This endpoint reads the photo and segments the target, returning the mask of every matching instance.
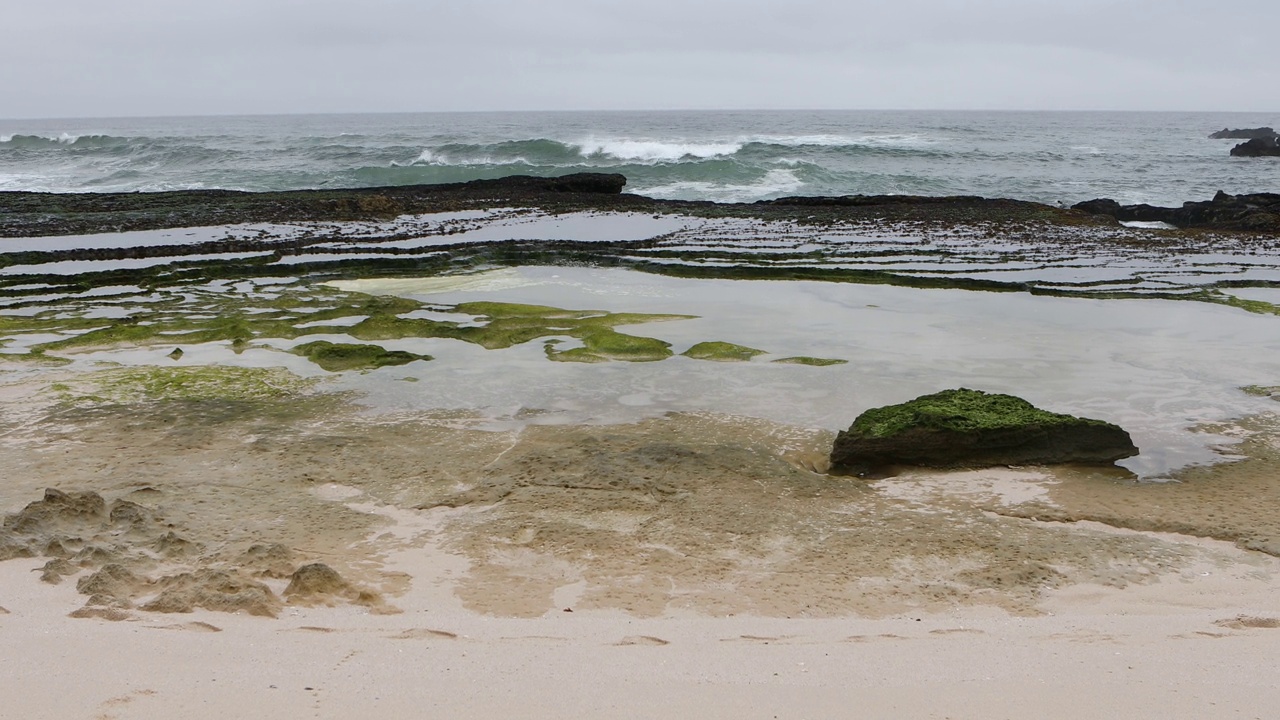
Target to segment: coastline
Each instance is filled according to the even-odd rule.
[[[0,624],[16,662],[0,679],[13,711],[27,717],[153,718],[188,712],[340,717],[359,710],[397,717],[423,713],[631,718],[696,713],[708,717],[846,717],[852,703],[864,717],[987,717],[1000,714],[1069,718],[1085,712],[1143,718],[1193,718],[1224,711],[1263,716],[1279,697],[1272,681],[1280,612],[1275,592],[1280,559],[1230,543],[1085,523],[1015,518],[1017,508],[1038,508],[1096,485],[1096,480],[1034,469],[923,473],[862,487],[854,496],[883,495],[881,517],[915,518],[916,539],[891,541],[879,519],[880,553],[901,558],[879,594],[879,605],[832,606],[833,574],[846,550],[834,546],[802,574],[788,574],[787,544],[774,544],[776,557],[717,552],[717,542],[703,546],[722,560],[665,567],[651,558],[612,578],[597,571],[635,551],[598,543],[599,522],[628,533],[641,527],[622,516],[633,511],[661,525],[650,503],[578,516],[586,535],[571,541],[559,501],[583,502],[584,490],[541,491],[488,506],[412,510],[394,489],[374,482],[393,461],[366,431],[362,452],[338,463],[294,449],[290,462],[303,482],[244,466],[260,449],[239,450],[234,424],[215,445],[174,458],[171,444],[191,442],[176,431],[164,432],[120,467],[97,483],[109,495],[135,498],[158,511],[188,506],[228,517],[179,522],[177,530],[198,542],[218,537],[228,521],[266,541],[280,534],[259,523],[288,505],[299,519],[318,510],[296,562],[320,558],[357,583],[385,588],[386,610],[333,598],[287,602],[276,619],[204,610],[168,614],[127,609],[116,614],[66,618],[85,598],[70,580],[54,585],[36,579],[43,559],[0,562]],[[955,583],[952,542],[976,542],[974,521],[983,516],[1022,542],[1043,533],[1068,564],[1071,537],[1088,553],[1120,552],[1086,577],[1043,588],[1016,555],[991,567],[1005,575],[984,592],[937,592]],[[115,451],[106,426],[64,428],[74,440],[44,437],[32,426],[23,452],[5,454],[44,458],[73,441],[78,451],[57,461],[60,486],[92,488],[100,459]],[[791,491],[754,497],[721,496],[721,510],[696,506],[707,527],[746,500],[759,515],[740,518],[739,533],[782,508]],[[739,589],[725,596],[720,562],[743,563]],[[456,473],[461,470],[457,452],[417,451],[414,468],[433,455]],[[353,511],[373,522],[350,537],[338,518]],[[664,592],[664,604],[636,604],[641,586]],[[750,599],[768,588],[786,602],[768,607]],[[360,488],[314,476],[326,466]],[[329,426],[321,436],[354,438],[350,428]],[[1215,482],[1231,484],[1236,465],[1221,466]],[[1022,586],[1033,601],[1001,607]],[[700,594],[721,598],[711,607],[687,603]],[[850,578],[875,576],[862,558]],[[518,522],[506,529],[494,524],[495,513]],[[358,473],[349,463],[357,457],[370,466]],[[570,441],[576,428],[549,432]],[[332,442],[314,438],[300,447],[321,447]],[[382,422],[377,433],[403,432]],[[32,487],[45,478],[25,474]],[[285,581],[265,579],[279,592]]]
[[[626,193],[627,177],[614,173],[583,172],[550,177],[520,176],[442,184],[277,191],[190,190],[120,193],[56,193],[0,190],[0,238],[97,233],[234,224],[315,221],[385,220],[402,215],[513,207],[532,208],[554,213],[591,211],[681,213],[709,217],[724,216],[771,220],[802,220],[810,224],[865,220],[917,223],[939,226],[981,222],[1008,225],[1029,222],[1066,226],[1114,226],[1117,221],[1159,221],[1176,228],[1249,233],[1273,233],[1280,229],[1280,195],[1265,193],[1187,200],[1182,208],[1127,205],[1108,199],[1091,200],[1069,208],[1023,200],[971,196],[867,195],[786,197],[747,203],[662,199]]]
[[[975,365],[975,377],[1002,383],[1013,343],[977,322],[989,306],[974,304],[956,325],[973,331],[969,345],[927,332],[936,323],[898,294],[809,296],[791,332],[762,332],[740,297],[708,281],[832,280],[831,286],[890,285],[905,295],[937,287],[950,308],[964,289],[1002,292],[1007,324],[1081,321],[1066,304],[1147,302],[1136,317],[1090,304],[1118,338],[1132,325],[1152,328],[1151,348],[1105,361],[1147,373],[1170,363],[1186,330],[1151,321],[1197,311],[1222,337],[1212,351],[1231,354],[1237,326],[1265,334],[1280,311],[1278,238],[1269,231],[1124,228],[1111,219],[1032,203],[968,198],[795,199],[743,205],[657,201],[614,193],[489,185],[236,196],[226,194],[0,197],[17,250],[4,254],[5,362],[0,368],[0,511],[8,516],[0,542],[0,626],[18,663],[0,679],[22,717],[150,718],[190,713],[338,717],[359,713],[622,717],[847,717],[852,706],[864,717],[1199,717],[1233,711],[1264,717],[1280,698],[1272,680],[1280,622],[1276,419],[1263,387],[1252,400],[1234,387],[1277,382],[1259,365],[1207,382],[1174,399],[1161,392],[1182,382],[1176,373],[1136,374],[1132,396],[1082,399],[1118,411],[1139,397],[1146,411],[1226,443],[1216,460],[1155,478],[1069,467],[909,473],[884,481],[833,478],[822,473],[833,428],[724,410],[722,398],[754,394],[781,414],[775,390],[815,405],[837,376],[856,387],[860,359],[903,386],[964,376],[897,374],[891,330],[916,327],[921,351]],[[326,369],[293,349],[314,337],[415,354],[414,365]],[[603,350],[598,365],[555,362],[581,335],[574,325],[614,318],[652,355]],[[494,412],[430,401],[478,393],[497,376],[514,386],[549,377],[537,402],[492,401]],[[681,350],[728,339],[764,357],[733,363],[694,359]],[[881,356],[831,342],[835,324],[889,346]],[[556,391],[568,381],[606,389],[615,414],[595,410],[592,395]],[[31,506],[48,488],[97,494],[80,504]],[[1044,389],[1059,396],[1126,377],[1097,373]],[[1036,390],[1053,345],[1008,381]],[[298,572],[321,562],[340,578],[304,591]],[[634,284],[582,274],[583,267],[646,270]],[[668,385],[680,372],[703,380],[702,396]],[[771,364],[794,359],[847,361],[841,366]],[[528,335],[498,332],[513,312]],[[421,406],[377,404],[420,393]],[[857,403],[883,390],[855,387]]]

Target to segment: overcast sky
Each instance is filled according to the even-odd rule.
[[[56,4],[7,0],[0,16],[0,117],[80,117],[207,114],[489,110],[788,108],[1232,110],[1280,111],[1280,43],[1274,36],[1276,0],[867,0],[852,3],[827,0],[489,0],[446,2],[427,0],[130,0],[60,0]]]

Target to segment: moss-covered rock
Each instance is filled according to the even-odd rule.
[[[1138,452],[1127,432],[1112,423],[1044,411],[1019,398],[961,388],[923,396],[906,403],[868,410],[858,417],[847,431],[838,434],[831,455],[831,471],[836,474],[861,474],[879,472],[896,464],[951,468],[1022,464],[1055,464],[1068,463],[1109,464]]]
[[[292,347],[292,352],[307,358],[327,371],[334,372],[357,369],[373,369],[381,367],[403,365],[418,360],[430,360],[432,356],[415,354],[405,351],[388,351],[380,345],[335,343],[327,341],[315,341]]]
[[[670,343],[654,338],[635,336],[617,332],[608,328],[601,328],[582,336],[582,342],[587,353],[610,359],[637,362],[657,361],[671,357]]]
[[[764,351],[731,343],[718,341],[710,341],[697,343],[681,354],[694,359],[718,361],[748,361],[757,355],[767,354]]]

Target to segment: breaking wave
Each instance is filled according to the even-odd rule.
[[[1170,205],[1223,190],[1246,192],[1280,185],[1276,164],[1250,164],[1251,176],[1238,177],[1238,167],[1204,151],[1186,132],[1160,132],[1165,126],[1247,124],[1247,120],[1152,115],[1147,130],[1133,127],[1134,117],[1098,115],[896,113],[761,113],[609,113],[199,118],[93,121],[94,127],[63,121],[8,121],[0,125],[0,190],[95,192],[193,188],[280,190],[454,182],[519,174],[546,176],[585,171],[616,172],[628,176],[627,191],[671,199],[747,201],[790,195],[833,195],[890,193],[987,195],[1053,202],[1074,202],[1099,196]]]

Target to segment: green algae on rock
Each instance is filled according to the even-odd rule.
[[[556,346],[562,342],[561,340],[554,339],[546,341],[544,345],[546,357],[550,360],[558,362],[601,363],[609,362],[609,358],[592,353],[584,347],[578,347],[563,351],[557,350]]]
[[[1260,314],[1280,315],[1280,306],[1273,303],[1259,300],[1248,299],[1214,288],[1198,290],[1187,294],[1187,298],[1200,301],[1224,305],[1241,309],[1251,313]]]
[[[662,360],[672,356],[669,343],[658,339],[631,335],[617,332],[607,328],[600,328],[584,334],[582,338],[585,350],[591,354],[610,359],[637,362],[645,362]]]
[[[569,309],[540,305],[487,301],[465,302],[455,305],[431,303],[400,296],[380,296],[288,279],[292,282],[245,281],[234,285],[224,281],[180,289],[156,289],[108,299],[68,299],[25,315],[0,316],[0,341],[15,359],[24,351],[48,364],[67,362],[57,354],[161,345],[191,351],[191,346],[221,342],[238,354],[248,349],[291,352],[310,358],[326,370],[336,372],[408,363],[426,356],[388,352],[377,343],[401,339],[447,339],[470,343],[488,349],[504,349],[541,339],[547,345],[546,356],[551,361],[596,363],[609,361],[654,362],[674,356],[671,344],[661,339],[621,332],[620,327],[697,318],[693,315]],[[721,341],[698,342],[682,354],[700,360],[747,361],[766,351]],[[268,340],[296,340],[315,335],[350,337],[353,342],[303,343],[289,351]],[[782,362],[815,365],[837,364],[844,361],[815,358],[784,358]],[[554,345],[571,341],[577,346],[563,349]]]
[[[45,355],[43,352],[28,352],[24,353],[0,353],[0,363],[20,363],[26,365],[58,366],[62,365],[71,364],[70,360],[62,357]]]
[[[681,354],[694,359],[704,360],[733,362],[750,361],[754,356],[768,354],[764,351],[732,343],[717,341],[708,341],[697,343]]]
[[[293,347],[290,352],[307,358],[328,372],[337,372],[356,369],[373,369],[381,367],[403,365],[419,360],[432,360],[431,356],[415,354],[405,351],[389,351],[379,345],[361,344],[333,343],[328,341],[314,341]]]
[[[821,358],[806,356],[794,356],[773,360],[774,363],[789,364],[797,364],[811,366],[821,367],[844,364],[847,364],[848,360],[829,358]]]
[[[314,387],[315,380],[301,377],[283,368],[259,368],[210,365],[190,367],[157,367],[147,366],[116,368],[88,373],[71,382],[56,383],[49,388],[71,403],[129,403],[162,400],[211,400],[254,401],[277,400],[302,394]]]
[[[453,306],[432,305],[408,298],[341,291],[321,285],[300,284],[267,292],[230,292],[212,286],[175,291],[162,290],[113,301],[69,300],[27,316],[0,316],[0,341],[10,344],[26,335],[40,339],[21,355],[15,346],[12,360],[46,358],[49,364],[66,360],[43,353],[84,351],[125,346],[176,345],[228,342],[236,352],[256,341],[269,338],[289,340],[316,334],[345,335],[364,342],[408,338],[446,338],[472,343],[488,349],[503,349],[541,338],[575,338],[590,346],[590,353],[606,359],[645,361],[670,357],[669,346],[662,341],[617,333],[617,326],[693,318],[689,315],[622,313],[497,302],[474,302]],[[337,352],[331,348],[323,350],[329,364],[338,366]],[[422,310],[447,316],[443,319],[412,316]],[[114,316],[101,316],[103,307],[116,311]]]
[[[902,404],[871,409],[858,416],[848,430],[838,434],[831,453],[831,471],[835,474],[864,474],[897,465],[953,468],[1024,464],[1060,464],[1064,463],[1109,464],[1138,452],[1127,432],[1111,423],[1040,410],[1021,398],[960,388],[923,396]]]

